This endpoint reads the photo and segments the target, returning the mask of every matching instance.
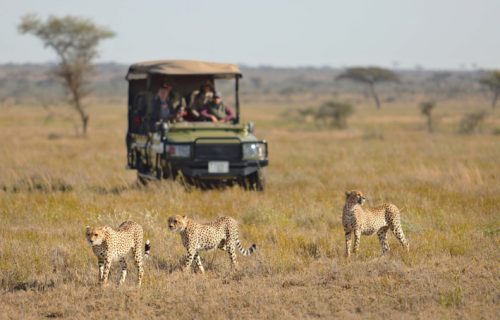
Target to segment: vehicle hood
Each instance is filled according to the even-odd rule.
[[[179,122],[181,123],[169,124],[169,128],[166,134],[168,141],[177,142],[193,142],[199,138],[205,139],[214,138],[215,140],[220,139],[228,139],[227,142],[235,143],[233,142],[235,141],[228,138],[234,138],[243,141],[254,141],[257,139],[253,135],[248,133],[246,124],[228,124],[222,123],[200,122]]]

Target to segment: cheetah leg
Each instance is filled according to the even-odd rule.
[[[351,253],[352,235],[352,231],[347,231],[349,232],[345,232],[345,255],[348,259],[350,257]]]
[[[387,239],[387,232],[389,228],[390,227],[385,226],[385,227],[380,228],[377,233],[378,238],[380,242],[382,253],[383,256],[385,254],[390,250],[389,245]]]
[[[102,285],[105,286],[107,285],[108,281],[109,274],[111,265],[111,260],[110,258],[106,258],[104,262],[104,267],[103,276],[101,282]]]
[[[223,241],[222,239],[218,246],[218,250],[219,249],[223,251],[226,251],[226,242],[224,238]]]
[[[189,271],[189,267],[190,268],[197,253],[195,250],[188,250],[188,253],[185,259],[185,264],[184,262],[183,270],[184,272]]]
[[[198,253],[197,253],[194,258],[196,265],[199,271],[203,274],[205,273],[205,271],[203,266],[201,262],[201,259]]]
[[[127,272],[127,263],[125,259],[126,258],[121,258],[119,262],[120,262],[121,270],[121,277],[119,281],[119,285],[122,285],[124,282],[126,278]]]
[[[228,241],[227,247],[226,247],[231,260],[232,268],[235,269],[238,267],[237,261],[236,258],[236,249],[235,244],[232,240],[231,242]]]
[[[394,224],[392,230],[395,236],[399,241],[404,248],[409,252],[409,244],[405,236],[401,226],[399,223],[399,222]]]
[[[137,286],[141,286],[142,282],[142,279],[144,275],[143,262],[143,253],[141,249],[137,249],[135,250],[134,251],[134,260],[138,271],[138,275]],[[139,248],[142,248],[142,244],[141,247]]]
[[[104,269],[104,260],[102,259],[98,259],[98,263],[99,277],[99,282],[102,282],[103,281]]]
[[[357,253],[359,248],[360,243],[361,231],[359,230],[355,230],[354,233],[354,240],[353,253]]]

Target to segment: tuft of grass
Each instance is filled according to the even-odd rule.
[[[483,231],[484,235],[488,237],[495,237],[500,235],[500,228],[490,228]]]
[[[449,308],[458,308],[463,307],[464,301],[464,294],[463,289],[459,286],[457,286],[452,289],[444,292],[440,294],[439,299],[439,303],[443,306]]]

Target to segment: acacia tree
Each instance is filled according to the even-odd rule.
[[[479,80],[481,84],[488,87],[493,94],[492,107],[493,108],[495,108],[498,98],[500,94],[500,72],[498,69],[497,71],[493,71],[483,78]]]
[[[362,83],[368,85],[371,94],[375,102],[377,108],[380,109],[381,105],[380,100],[376,92],[375,88],[375,84],[383,82],[399,82],[399,78],[397,74],[396,74],[390,70],[378,67],[354,67],[346,69],[344,73],[340,74],[336,79],[339,80],[346,79],[351,80],[355,82]]]
[[[78,17],[72,16],[59,17],[51,16],[45,21],[40,20],[36,15],[30,14],[22,17],[21,22],[18,26],[18,31],[22,34],[31,34],[39,38],[44,44],[44,46],[53,49],[56,53],[59,61],[52,71],[57,78],[61,79],[69,94],[69,102],[79,114],[82,125],[82,133],[86,136],[89,116],[81,100],[86,97],[90,92],[87,87],[87,80],[93,68],[93,61],[98,55],[97,47],[102,40],[114,37],[115,33],[105,27],[97,26],[90,20]]]

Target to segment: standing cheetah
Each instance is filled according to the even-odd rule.
[[[202,250],[209,250],[217,248],[228,252],[233,268],[237,267],[236,254],[236,246],[244,256],[252,254],[256,249],[256,245],[252,244],[250,248],[246,250],[242,247],[238,235],[238,229],[237,222],[233,219],[229,217],[222,217],[210,223],[202,224],[196,222],[184,216],[176,215],[168,218],[168,227],[173,232],[179,232],[181,236],[183,244],[187,251],[187,255],[183,269],[186,272],[194,260],[200,272],[204,274],[204,269],[201,263],[200,257],[198,252]]]
[[[138,224],[132,221],[123,222],[116,231],[109,226],[93,228],[86,226],[86,237],[92,247],[93,252],[98,257],[99,278],[99,282],[102,286],[107,284],[110,269],[112,261],[119,259],[122,271],[119,283],[120,285],[124,283],[127,273],[127,264],[125,259],[127,254],[132,250],[138,271],[138,286],[142,285],[141,284],[144,272],[143,267],[143,228]],[[145,255],[149,255],[150,251],[150,244],[148,239],[145,246]]]
[[[401,227],[399,210],[395,205],[385,203],[373,208],[364,209],[362,206],[366,199],[361,192],[357,191],[346,192],[346,202],[343,211],[342,222],[345,233],[346,243],[346,257],[350,257],[351,236],[354,231],[354,243],[353,252],[356,253],[359,247],[361,234],[366,235],[370,235],[376,232],[380,242],[383,255],[389,251],[389,245],[387,241],[387,231],[390,229],[394,234],[401,244],[408,252],[409,248],[409,244],[405,236]]]

